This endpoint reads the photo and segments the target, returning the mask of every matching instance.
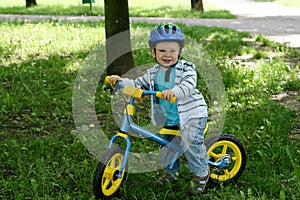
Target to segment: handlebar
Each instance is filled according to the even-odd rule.
[[[108,85],[110,84],[114,86],[117,85],[121,88],[122,88],[122,93],[126,95],[130,96],[137,99],[142,99],[142,97],[148,95],[152,95],[156,96],[156,97],[161,99],[166,100],[163,96],[161,92],[160,91],[148,90],[144,90],[134,87],[127,85],[125,85],[122,81],[118,80],[115,80],[112,84],[109,79],[111,77],[107,76],[105,78],[105,84]],[[174,96],[168,101],[172,104],[176,101],[176,97]]]

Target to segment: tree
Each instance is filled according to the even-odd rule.
[[[192,9],[195,9],[201,12],[204,12],[203,1],[204,0],[191,0],[191,5]]]
[[[106,42],[106,55],[108,67],[107,65],[107,74],[110,75],[114,74],[119,75],[125,74],[129,70],[134,67],[134,63],[131,48],[131,44],[129,26],[129,17],[128,4],[128,0],[104,0],[105,6],[105,20]]]
[[[37,5],[37,4],[36,0],[26,0],[26,7],[38,6]]]

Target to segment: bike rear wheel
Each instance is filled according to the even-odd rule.
[[[95,173],[94,172],[93,187],[94,195],[99,199],[107,199],[112,197],[116,195],[120,186],[126,178],[128,167],[126,163],[126,165],[125,169],[123,172],[121,177],[118,177],[119,171],[121,168],[122,163],[124,159],[125,151],[118,147],[114,146],[109,149],[104,154],[97,166]]]
[[[238,139],[231,135],[227,134],[220,134],[222,135],[215,136],[209,139],[205,142],[207,149],[207,156],[210,161],[215,162],[221,159],[228,159],[230,164],[226,167],[218,167],[210,166],[210,170],[211,174],[210,177],[210,181],[216,183],[222,183],[227,184],[236,181],[241,175],[245,168],[246,164],[246,153],[244,148],[242,144]]]

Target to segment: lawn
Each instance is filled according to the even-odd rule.
[[[65,23],[48,20],[44,22],[0,22],[0,76],[1,80],[0,97],[2,105],[0,111],[1,164],[0,199],[93,199],[92,178],[98,160],[88,151],[75,127],[72,104],[73,90],[80,70],[85,64],[85,60],[98,45],[103,42],[105,32],[103,22],[93,23]],[[249,33],[239,32],[228,29],[180,25],[189,39],[201,45],[200,49],[187,44],[186,49],[200,50],[205,49],[207,57],[216,65],[222,76],[227,95],[227,113],[223,130],[233,134],[242,141],[246,149],[248,157],[247,167],[237,184],[216,186],[210,184],[207,191],[202,197],[189,197],[186,191],[190,175],[185,164],[182,173],[185,178],[181,180],[177,189],[166,187],[156,188],[152,183],[157,176],[157,172],[143,173],[129,173],[128,179],[116,199],[180,199],[184,196],[189,199],[299,199],[300,192],[299,139],[293,128],[300,114],[270,101],[271,96],[289,90],[300,91],[299,71],[299,52],[295,49],[269,41],[264,35],[252,37]],[[63,5],[58,1],[49,2],[38,0],[38,8],[24,9],[24,0],[0,2],[0,13],[55,14],[69,14],[80,15],[84,14],[103,15],[103,1],[94,3],[93,13],[90,14],[88,5],[81,5],[81,1],[65,0]],[[172,16],[174,9],[183,13],[181,17],[206,17],[189,11],[189,1],[164,2],[134,1],[129,1],[131,16]],[[116,130],[111,110],[110,94],[104,90],[100,81],[95,98],[95,108],[101,127],[109,138]],[[146,49],[134,51],[135,65],[139,66],[153,61]],[[133,151],[149,151],[150,147],[155,149],[159,147],[142,139],[134,139]],[[211,91],[207,90],[206,84],[199,75],[199,88],[205,96],[210,106],[214,106],[210,99]],[[145,106],[141,105],[141,111],[136,111],[136,120],[142,124],[150,120],[145,116]],[[133,23],[131,27],[132,33],[139,32],[144,28],[152,28],[153,24]],[[223,11],[216,10],[212,16],[223,17]],[[143,5],[149,5],[148,10],[144,10]],[[138,43],[145,43],[144,36]],[[183,54],[184,58],[189,59],[189,54]]]
[[[207,3],[204,5],[205,13],[200,13],[196,11],[191,11],[191,6],[189,0],[180,0],[176,1],[168,0],[162,2],[146,0],[129,0],[129,16],[138,16],[143,17],[147,16],[152,17],[182,17],[205,18],[235,18],[230,12],[217,8],[211,4]],[[92,11],[91,12],[89,4],[82,4],[80,0],[73,1],[73,0],[60,1],[56,0],[52,1],[41,0],[37,0],[38,6],[31,8],[25,8],[25,0],[16,0],[14,1],[0,1],[0,13],[5,14],[29,14],[52,15],[99,15],[104,16],[104,1],[95,1],[92,7]]]
[[[293,7],[300,8],[300,0],[256,0],[254,1],[263,2],[272,2],[284,5]]]
[[[104,38],[104,23],[63,23],[49,20],[45,22],[0,22],[0,76],[1,80],[0,95],[1,102],[0,123],[1,152],[0,181],[0,199],[94,199],[92,189],[92,178],[98,160],[91,155],[82,143],[75,128],[72,110],[72,93],[77,74],[87,56]],[[262,35],[253,37],[249,34],[228,29],[180,25],[187,36],[200,44],[216,65],[222,76],[227,95],[227,114],[223,131],[232,133],[242,141],[247,151],[248,159],[246,169],[236,185],[220,186],[209,185],[207,192],[200,197],[190,197],[187,193],[188,178],[183,179],[177,189],[166,187],[156,187],[152,184],[158,172],[142,173],[129,173],[128,179],[115,199],[180,199],[184,196],[188,199],[300,199],[299,137],[292,131],[299,114],[275,103],[270,100],[271,96],[287,90],[299,90],[299,51],[284,45],[271,42]],[[110,95],[102,89],[102,82],[99,82],[95,100],[95,108],[97,116],[101,116],[101,127],[109,137],[115,130],[110,109]],[[151,60],[148,51],[134,51],[134,58],[137,66]],[[153,24],[135,23],[131,25],[133,32],[145,28],[153,27]],[[143,140],[135,140],[133,150],[152,145]],[[206,97],[210,105],[209,97],[210,93],[199,76],[200,89]],[[137,119],[143,122],[144,110],[137,112]],[[182,175],[189,177],[188,169],[183,165]]]

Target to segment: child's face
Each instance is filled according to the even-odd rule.
[[[180,51],[180,47],[178,43],[176,42],[161,42],[156,44],[156,52],[152,47],[151,49],[151,53],[154,58],[156,58],[157,62],[163,66],[165,67],[169,67],[177,63]]]

